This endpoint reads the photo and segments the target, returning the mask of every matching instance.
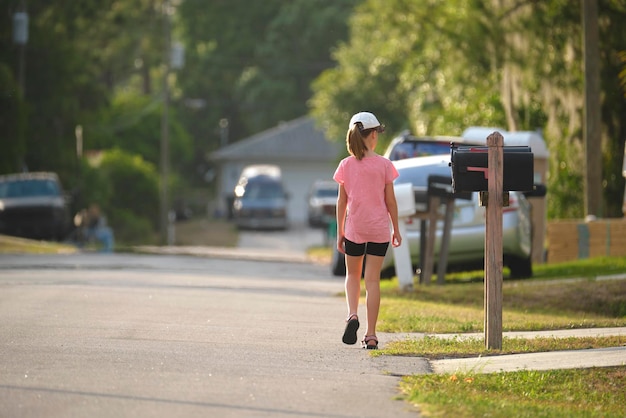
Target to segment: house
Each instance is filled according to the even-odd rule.
[[[284,183],[289,196],[288,215],[291,224],[301,224],[307,222],[307,195],[312,184],[317,180],[330,180],[345,147],[343,141],[330,142],[323,132],[316,128],[312,118],[306,116],[287,122],[283,122],[275,127],[219,149],[210,155],[210,160],[216,165],[218,197],[217,209],[221,214],[229,213],[234,188],[244,167],[253,164],[274,164],[280,166]]]

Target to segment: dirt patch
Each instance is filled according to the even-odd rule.
[[[236,247],[238,240],[238,231],[234,225],[224,220],[194,219],[189,220],[176,223],[175,228],[175,245],[188,246],[206,246],[229,247]]]

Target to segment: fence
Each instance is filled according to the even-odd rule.
[[[605,219],[588,222],[582,221],[557,221],[549,222],[547,228],[547,246],[548,250],[547,263],[555,263],[604,256],[626,256],[626,221],[623,217],[618,219]]]

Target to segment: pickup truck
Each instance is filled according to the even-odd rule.
[[[50,172],[31,172],[0,175],[0,234],[36,239],[61,241],[65,239],[70,230],[71,222],[69,199],[64,192],[57,174]]]

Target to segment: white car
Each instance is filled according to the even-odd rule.
[[[313,183],[308,195],[308,222],[311,227],[321,227],[325,226],[334,219],[338,194],[338,185],[335,181],[319,180]]]

